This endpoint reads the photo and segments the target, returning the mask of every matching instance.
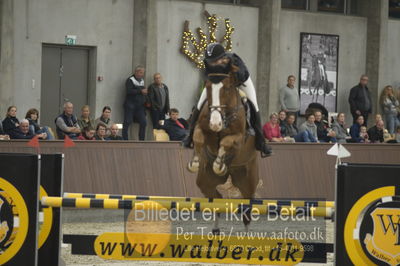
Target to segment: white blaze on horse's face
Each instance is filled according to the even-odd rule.
[[[221,110],[220,105],[221,107],[220,100],[220,91],[223,86],[223,82],[221,82],[217,84],[212,83],[214,84],[211,85],[212,89],[212,99],[211,106],[215,107],[217,108],[211,108],[210,123],[210,129],[213,131],[218,132],[222,130],[222,122]]]

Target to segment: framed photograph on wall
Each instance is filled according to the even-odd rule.
[[[326,108],[328,112],[337,112],[337,106],[338,61],[339,41],[339,35],[333,35],[309,33],[300,33],[300,68],[299,72],[300,104],[300,114],[304,115],[306,110],[311,103],[317,103],[322,105]]]

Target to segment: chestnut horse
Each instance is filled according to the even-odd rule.
[[[250,199],[254,198],[257,186],[259,182],[257,158],[257,153],[255,149],[255,137],[248,134],[245,105],[243,101],[237,86],[238,85],[235,73],[237,69],[234,65],[229,74],[209,74],[225,77],[220,83],[216,84],[207,80],[206,84],[207,96],[207,101],[202,108],[195,129],[193,138],[194,146],[194,155],[188,166],[190,172],[198,172],[196,183],[206,198],[222,198],[222,195],[217,191],[216,187],[226,182],[230,175],[233,185],[239,189],[243,197]],[[249,209],[241,215],[247,231],[250,222]],[[217,220],[212,231],[215,233],[219,233]]]

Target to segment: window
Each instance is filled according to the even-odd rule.
[[[308,0],[282,0],[281,5],[282,8],[293,9],[303,10],[307,10],[307,4]]]
[[[389,0],[389,17],[394,18],[400,18],[400,0]]]
[[[344,0],[319,0],[318,3],[318,11],[329,12],[344,13]]]

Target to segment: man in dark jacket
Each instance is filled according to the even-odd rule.
[[[22,119],[20,122],[18,130],[16,130],[12,131],[10,136],[12,140],[13,139],[32,139],[35,135],[31,134],[31,133],[29,130],[29,121],[26,119]],[[41,133],[36,135],[42,139],[44,139],[48,136],[47,135],[46,133]]]
[[[356,123],[357,117],[361,114],[364,118],[364,125],[367,125],[368,116],[372,111],[372,103],[370,93],[367,86],[368,82],[368,76],[362,75],[360,79],[360,83],[356,86],[351,89],[348,101],[350,105],[350,109],[353,117],[353,123]]]
[[[140,124],[139,131],[139,140],[144,140],[145,138],[146,120],[144,103],[145,105],[146,96],[148,92],[144,85],[144,76],[145,70],[143,66],[136,66],[134,75],[133,75],[127,79],[126,84],[126,96],[124,104],[124,118],[122,134],[124,140],[128,140],[128,131],[129,127],[132,122],[136,122]]]
[[[164,124],[159,127],[163,129],[169,134],[170,140],[175,141],[182,141],[187,137],[188,133],[188,125],[187,121],[182,118],[179,118],[179,112],[176,108],[172,108],[169,112],[170,119],[165,120]]]
[[[368,133],[369,138],[372,143],[380,143],[384,142],[384,124],[383,120],[380,120],[376,122],[376,125],[370,128],[367,133]]]
[[[55,122],[56,124],[56,129],[57,135],[59,139],[64,139],[66,134],[69,138],[73,139],[77,139],[77,138],[81,132],[81,130],[77,122],[77,118],[76,117],[73,113],[73,104],[70,102],[65,102],[63,108],[64,108],[64,112],[56,118]]]
[[[153,77],[154,77],[154,82],[148,88],[148,94],[150,102],[151,118],[152,118],[153,128],[159,128],[159,120],[165,120],[165,116],[168,112],[170,107],[169,100],[169,90],[167,86],[162,82],[162,77],[160,73],[155,73]]]

